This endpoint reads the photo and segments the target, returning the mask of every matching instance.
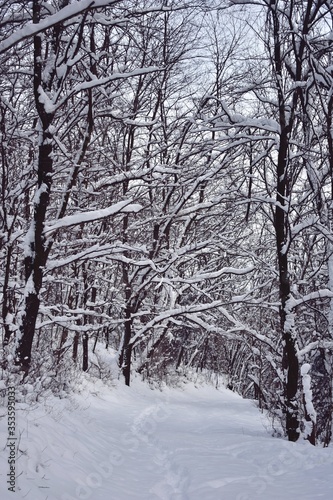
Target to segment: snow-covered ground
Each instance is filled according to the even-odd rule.
[[[63,399],[50,396],[35,404],[17,404],[17,423],[18,447],[16,493],[7,490],[8,457],[6,408],[1,408],[0,428],[1,434],[0,499],[53,500],[235,500],[308,500],[333,498],[333,448],[315,448],[306,442],[291,443],[271,436],[268,419],[256,409],[254,404],[223,388],[218,390],[206,385],[195,387],[193,383],[177,389],[153,390],[137,379],[130,389],[118,382],[112,387],[87,377],[82,379],[79,393]]]

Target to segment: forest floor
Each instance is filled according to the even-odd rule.
[[[224,388],[216,389],[209,385],[189,383],[177,388],[151,389],[137,378],[130,389],[119,382],[107,385],[98,380],[83,376],[77,388],[78,392],[62,399],[49,395],[36,403],[18,403],[16,411],[17,441],[16,479],[15,494],[7,489],[8,460],[6,407],[2,407],[0,413],[1,450],[0,465],[0,499],[5,500],[15,499],[40,500],[222,500],[311,500],[320,499],[329,500],[333,498],[333,445],[327,448],[313,447],[307,442],[289,443],[285,439],[273,437],[269,420],[249,401]]]

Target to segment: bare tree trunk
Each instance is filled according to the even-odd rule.
[[[78,354],[79,336],[79,332],[76,332],[74,337],[73,344],[72,358],[75,364],[77,361]]]
[[[122,342],[119,360],[119,365],[122,371],[123,375],[125,379],[125,383],[128,387],[130,384],[131,363],[132,347],[130,342],[132,337],[132,314],[131,303],[132,293],[130,281],[129,280],[128,265],[125,261],[122,265],[122,271],[123,283],[125,287],[125,310],[124,314],[125,316],[123,337]],[[129,217],[125,216],[123,225],[125,238],[126,236],[127,226]]]
[[[89,337],[87,332],[85,332],[83,333],[82,342],[83,354],[82,369],[83,371],[87,371],[88,369],[88,343]]]

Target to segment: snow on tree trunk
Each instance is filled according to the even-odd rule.
[[[311,368],[311,364],[306,363],[301,366],[302,387],[303,389],[303,398],[305,418],[303,435],[311,444],[315,445],[316,437],[316,423],[317,415],[313,405],[311,385],[311,376],[308,374]]]

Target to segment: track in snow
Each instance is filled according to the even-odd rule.
[[[2,453],[0,465],[0,499],[55,500],[266,500],[330,500],[333,496],[333,448],[315,448],[305,442],[293,443],[271,437],[268,421],[252,403],[225,389],[216,390],[208,386],[197,388],[190,384],[180,389],[151,390],[141,382],[135,381],[130,389],[119,384],[116,388],[109,388],[98,382],[86,381],[81,393],[66,400],[60,400],[51,396],[42,403],[29,406],[25,404],[18,405],[17,420],[20,439],[17,466],[19,490],[14,494],[7,490],[5,476],[7,472],[6,451]],[[6,436],[6,418],[1,418],[0,423],[1,435]]]

